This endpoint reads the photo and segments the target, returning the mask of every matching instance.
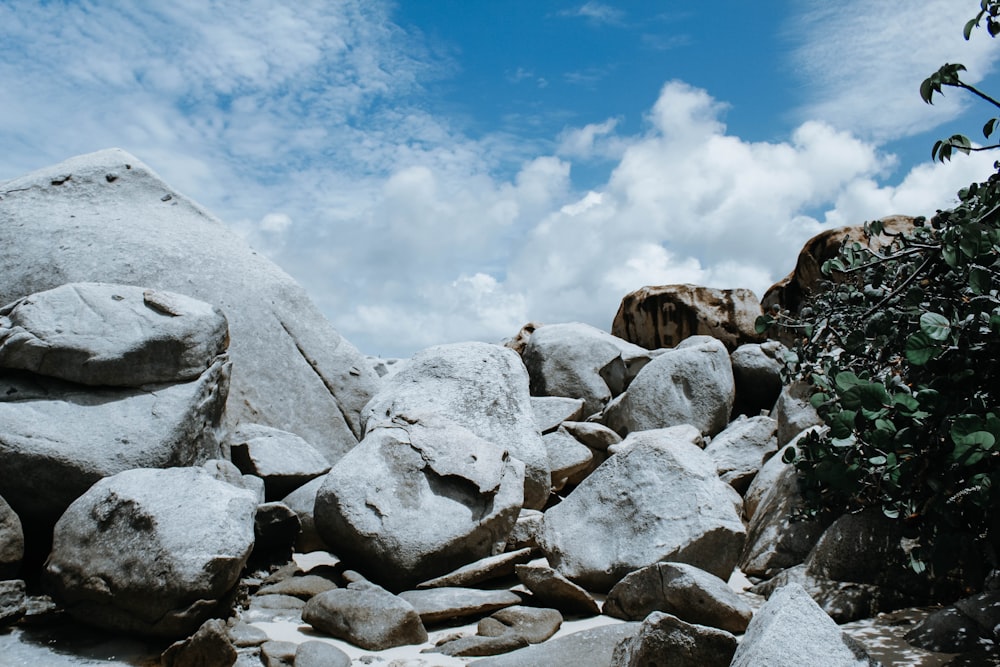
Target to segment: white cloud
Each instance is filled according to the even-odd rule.
[[[560,13],[565,16],[581,17],[589,19],[597,23],[612,24],[612,25],[619,24],[624,17],[624,12],[614,7],[603,3],[590,0],[574,10],[566,10]]]

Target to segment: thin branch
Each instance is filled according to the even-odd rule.
[[[1000,102],[985,93],[981,92],[976,88],[959,80],[953,84],[947,84],[965,89],[998,108],[1000,108]]]
[[[863,314],[860,319],[865,320],[883,307],[907,288],[923,271],[934,260],[935,256],[931,254],[924,260],[918,268],[892,291],[878,303]]]

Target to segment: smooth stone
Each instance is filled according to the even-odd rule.
[[[447,587],[425,589],[400,592],[399,597],[411,604],[425,625],[439,623],[444,621],[472,616],[481,616],[503,608],[521,604],[523,599],[517,594],[507,590],[485,590],[470,588]]]

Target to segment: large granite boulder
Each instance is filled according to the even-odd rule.
[[[528,389],[528,374],[515,352],[501,346],[475,342],[434,346],[416,353],[399,372],[383,379],[382,387],[365,408],[363,416],[367,433],[385,423],[393,423],[397,415],[415,413],[436,413],[466,428],[485,440],[495,443],[525,464],[524,502],[527,507],[536,508],[543,506],[549,496],[551,481],[547,450],[537,429]]]
[[[403,599],[370,582],[352,582],[348,587],[330,590],[316,595],[307,602],[302,612],[302,619],[318,631],[368,650],[377,651],[409,644],[419,644],[427,641],[427,632],[416,610]]]
[[[43,583],[56,599],[78,620],[111,630],[168,637],[183,637],[195,631],[236,583],[253,546],[256,494],[220,480],[204,468],[130,469],[99,481],[69,507],[54,527],[53,546],[43,574]]]
[[[736,563],[745,535],[739,512],[739,494],[718,478],[713,461],[698,447],[666,430],[633,433],[621,444],[622,450],[603,463],[560,503],[545,512],[541,542],[550,563],[565,576],[589,590],[607,591],[628,573],[659,561],[686,562],[727,580]]]
[[[204,302],[178,294],[132,286],[96,283],[72,283],[26,296],[0,309],[0,368],[17,369],[87,385],[137,387],[149,384],[193,380],[203,373],[216,357],[226,351],[229,341],[227,319],[218,309]]]
[[[436,415],[411,416],[396,415],[392,423],[383,423],[374,429],[328,473],[315,498],[314,523],[324,542],[339,555],[379,583],[398,591],[495,553],[504,545],[522,506],[524,466],[502,447]]]
[[[630,293],[623,298],[612,325],[611,334],[647,349],[672,348],[690,336],[705,335],[717,338],[731,351],[743,344],[761,341],[761,336],[755,332],[755,321],[762,313],[758,297],[749,289],[721,289],[685,284],[659,286],[647,286]]]
[[[729,422],[735,396],[735,385],[729,354],[724,345],[716,339],[705,336],[695,336],[657,357],[642,368],[626,392],[607,405],[603,422],[622,435],[637,431],[660,429],[682,424],[691,424],[705,434],[713,435],[723,430]]]
[[[524,346],[522,356],[529,373],[531,394],[537,396],[559,396],[584,399],[583,412],[585,416],[599,412],[610,399],[620,394],[652,356],[649,351],[589,325],[578,323],[563,323],[536,327]]]
[[[332,463],[356,444],[361,432],[359,413],[376,389],[377,378],[361,354],[332,328],[302,290],[285,272],[254,251],[234,232],[195,203],[171,189],[155,173],[135,157],[116,148],[78,157],[0,184],[0,246],[6,250],[0,254],[0,303],[10,303],[22,297],[73,282],[102,282],[134,285],[191,296],[218,307],[228,318],[231,340],[230,352],[235,364],[227,421],[230,426],[243,421],[261,423],[298,434],[319,449]]]
[[[161,468],[196,465],[222,455],[222,422],[229,385],[231,362],[222,354],[195,380],[180,383],[148,385],[136,388],[92,387],[23,372],[0,372],[0,464],[0,493],[26,522],[37,519],[51,526],[70,503],[101,478],[134,468]]]
[[[614,651],[610,667],[648,667],[654,665],[668,665],[672,667],[728,667],[737,647],[737,639],[728,632],[711,627],[689,623],[670,614],[654,612],[645,618],[637,634],[620,642]]]

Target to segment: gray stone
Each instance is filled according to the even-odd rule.
[[[197,465],[223,454],[220,447],[222,422],[229,383],[230,364],[223,355],[197,379],[190,382],[134,388],[95,388],[30,374],[0,374],[0,460],[0,493],[25,522],[37,520],[51,525],[74,500],[100,479],[129,469]]]
[[[528,391],[528,375],[516,353],[504,347],[475,342],[435,346],[421,351],[411,358],[404,369],[383,381],[383,386],[364,409],[366,433],[394,421],[399,414],[437,414],[458,424],[485,440],[495,443],[525,464],[524,505],[533,508],[541,508],[549,498],[550,476],[547,453],[536,426]]]
[[[593,422],[568,422],[561,424],[566,431],[580,442],[594,450],[605,451],[611,446],[622,442],[622,437],[605,425]]]
[[[757,416],[748,418],[741,416],[732,422],[712,440],[705,450],[715,463],[717,471],[722,480],[730,484],[739,492],[745,492],[763,464],[764,460],[777,451],[776,428],[776,421],[766,416]]]
[[[641,624],[632,622],[606,625],[570,634],[506,654],[475,661],[470,663],[470,667],[521,667],[541,665],[548,667],[606,667],[610,665],[615,648],[620,641],[636,634]]]
[[[242,621],[238,621],[229,628],[228,633],[229,638],[232,645],[238,648],[244,648],[260,646],[268,640],[268,636],[266,632],[258,627]]]
[[[349,642],[364,649],[376,651],[409,644],[419,644],[427,641],[427,633],[415,609],[405,600],[371,584],[352,583],[348,587],[324,592],[310,599],[303,610],[302,618],[318,631]]]
[[[538,510],[522,509],[509,535],[507,543],[507,550],[518,550],[524,548],[530,548],[534,549],[539,546],[538,539],[542,526],[544,514]]]
[[[543,441],[547,450],[549,465],[551,470],[552,490],[556,492],[561,491],[565,486],[577,484],[597,467],[596,457],[591,449],[581,443],[561,427],[559,429],[543,436]]]
[[[556,430],[562,422],[578,420],[587,416],[583,411],[584,399],[554,396],[532,396],[530,401],[539,431],[543,434]]]
[[[44,571],[44,583],[72,615],[84,622],[113,630],[161,636],[183,636],[194,631],[236,583],[253,545],[253,518],[257,502],[251,493],[219,481],[202,468],[174,468],[129,470],[99,481],[69,507],[54,528],[53,547]]]
[[[783,387],[781,372],[783,365],[778,356],[786,349],[778,341],[767,341],[763,343],[750,343],[739,346],[731,355],[736,393],[734,413],[755,417],[763,412],[770,412],[774,406]]]
[[[744,540],[744,528],[738,512],[739,495],[717,477],[714,464],[702,450],[689,442],[673,439],[668,431],[648,431],[629,435],[626,449],[608,459],[560,503],[545,512],[541,542],[550,563],[566,577],[591,591],[607,591],[628,573],[659,561],[686,562],[727,580],[735,564]]]
[[[294,667],[351,667],[351,660],[350,656],[335,646],[325,642],[314,640],[304,642],[298,645],[295,652]]]
[[[305,601],[297,597],[285,594],[275,594],[258,594],[251,597],[251,609],[268,610],[301,610],[305,605]]]
[[[164,667],[230,667],[236,662],[237,652],[230,640],[228,629],[224,621],[217,619],[209,619],[189,638],[174,643],[163,652],[160,664]]]
[[[0,630],[4,627],[15,623],[24,616],[27,610],[26,603],[26,589],[24,580],[13,579],[9,580],[0,580]]]
[[[302,438],[292,433],[257,424],[239,424],[230,437],[230,450],[233,463],[245,474],[252,474],[264,480],[267,500],[278,500],[310,481],[325,474],[331,467],[323,455]]]
[[[437,578],[417,584],[416,589],[444,587],[456,587],[469,586],[502,577],[514,575],[516,565],[528,562],[532,557],[532,548],[522,548],[516,550],[484,558]]]
[[[773,577],[751,588],[752,593],[769,597],[778,589],[790,584],[800,585],[826,614],[839,624],[874,617],[884,607],[882,603],[883,593],[878,586],[853,582],[840,582],[813,575],[808,572],[805,564],[801,564],[783,570]]]
[[[327,550],[327,546],[320,536],[315,526],[314,515],[315,499],[318,491],[325,481],[325,475],[312,480],[298,488],[282,499],[283,503],[290,508],[298,515],[300,524],[300,531],[296,539],[295,546],[297,552],[304,553]]]
[[[484,636],[500,636],[504,634],[516,634],[522,637],[530,644],[538,644],[551,638],[561,627],[563,620],[563,616],[557,609],[522,606],[513,606],[498,611],[485,619],[481,620],[477,628],[477,634]]]
[[[532,592],[532,603],[557,609],[565,613],[584,615],[596,615],[600,613],[600,608],[595,600],[586,590],[570,581],[550,567],[542,565],[517,565],[516,570],[517,577]]]
[[[775,404],[772,416],[776,419],[778,447],[783,447],[804,431],[813,427],[823,425],[823,421],[810,403],[812,388],[808,383],[800,381],[783,387]]]
[[[24,296],[74,282],[100,282],[142,286],[187,295],[218,307],[228,318],[231,341],[229,352],[238,370],[233,382],[227,420],[230,427],[242,422],[262,423],[301,435],[333,462],[354,445],[361,433],[359,413],[376,389],[377,378],[358,350],[338,334],[309,299],[304,290],[272,262],[250,248],[240,236],[195,203],[173,190],[139,159],[117,148],[81,156],[0,184],[5,197],[0,212],[0,274],[0,303],[9,303]],[[111,181],[105,177],[113,172],[119,176]]]
[[[306,574],[301,576],[292,576],[275,583],[263,586],[258,591],[257,595],[277,594],[296,597],[302,600],[307,600],[320,593],[337,588],[336,584],[325,577],[317,575]]]
[[[272,640],[264,643],[261,647],[261,659],[265,667],[293,667],[296,653],[298,645],[293,642]]]
[[[711,627],[688,623],[672,615],[654,611],[643,622],[637,634],[620,642],[615,649],[610,667],[646,667],[651,665],[668,664],[672,667],[729,667],[737,647],[737,639],[728,632]]]
[[[445,655],[456,657],[467,657],[492,656],[510,652],[530,645],[525,638],[517,634],[510,633],[491,637],[477,635],[458,637],[445,642],[432,648],[424,649],[421,653],[441,653]]]
[[[731,667],[749,667],[763,665],[770,667],[800,667],[805,664],[814,667],[843,667],[847,666],[872,667],[878,664],[868,656],[864,648],[856,641],[847,636],[827,614],[818,606],[801,586],[790,584],[777,590],[754,615],[731,663]]]
[[[439,587],[435,588],[406,591],[398,595],[412,605],[425,625],[436,624],[446,621],[474,616],[481,616],[503,608],[521,604],[522,598],[517,594],[507,590],[484,590],[460,587]]]
[[[24,554],[25,543],[22,525],[18,516],[5,500],[0,496],[0,579],[12,578],[19,572]]]
[[[672,614],[687,622],[718,628],[737,634],[743,633],[752,616],[751,607],[720,578],[685,563],[657,563],[628,574],[609,593],[603,608],[605,614],[627,620],[642,620],[655,611]]]
[[[22,297],[0,309],[0,368],[18,369],[86,385],[136,387],[151,384],[195,380],[227,348],[229,341],[227,321],[221,311],[212,305],[180,294],[132,286],[101,283],[72,283]]]
[[[657,429],[683,424],[693,425],[706,435],[714,435],[723,430],[728,423],[735,395],[735,388],[730,358],[725,346],[715,338],[696,336],[686,340],[674,349],[668,350],[644,366],[626,392],[609,404],[604,413],[603,422],[621,435],[638,431]]]
[[[382,584],[399,591],[453,570],[456,565],[470,563],[495,553],[505,543],[522,505],[523,465],[500,447],[453,423],[433,415],[418,417],[398,415],[391,426],[386,424],[369,432],[365,439],[330,471],[316,496],[314,520],[320,535],[327,544],[334,545],[339,555]]]

